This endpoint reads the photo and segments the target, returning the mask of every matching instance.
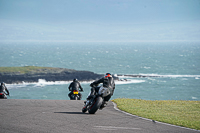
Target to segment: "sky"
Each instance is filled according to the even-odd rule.
[[[63,42],[122,42],[153,41],[200,41],[200,0],[0,0],[0,41],[41,41],[54,42],[58,41]]]

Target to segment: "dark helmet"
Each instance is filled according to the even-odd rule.
[[[1,82],[1,85],[4,85],[4,82]]]
[[[77,78],[73,79],[73,82],[79,81],[76,79]]]
[[[111,77],[113,76],[109,73],[106,73],[104,77],[107,78],[107,77]]]

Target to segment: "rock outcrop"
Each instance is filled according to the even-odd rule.
[[[17,72],[0,72],[0,82],[3,82],[11,84],[14,83],[22,83],[23,81],[26,82],[38,82],[39,79],[44,79],[47,81],[70,81],[76,78],[80,81],[86,81],[95,80],[100,78],[104,75],[93,73],[95,72],[85,71],[79,71],[71,69],[59,68],[41,68],[43,69],[32,70],[34,71],[29,71],[25,73]]]

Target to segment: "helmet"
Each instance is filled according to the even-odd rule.
[[[73,79],[74,82],[79,80],[75,79],[77,78]]]
[[[109,73],[106,73],[105,76],[105,78],[110,77],[111,77],[113,76]]]
[[[4,82],[1,82],[1,85],[4,85]]]

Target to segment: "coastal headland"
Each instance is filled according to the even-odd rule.
[[[0,82],[4,82],[9,84],[27,82],[38,82],[39,79],[44,79],[47,81],[70,81],[76,78],[80,81],[89,81],[98,79],[103,77],[103,74],[98,74],[90,71],[78,70],[63,68],[48,67],[30,66],[24,66],[22,67],[0,67]],[[141,75],[137,74],[133,75],[127,74],[128,75],[116,74],[118,75],[113,75],[113,76],[115,80],[119,80],[119,76],[136,78],[155,77],[162,77],[162,75]]]
[[[25,66],[23,67],[0,67],[0,81],[3,82],[11,84],[13,83],[32,82],[38,82],[39,79],[44,79],[47,81],[69,81],[75,79],[73,78],[77,78],[80,81],[86,81],[95,80],[100,78],[104,75],[100,74],[97,74],[93,72],[87,71],[80,71],[72,69],[62,68],[45,67],[29,66]]]

